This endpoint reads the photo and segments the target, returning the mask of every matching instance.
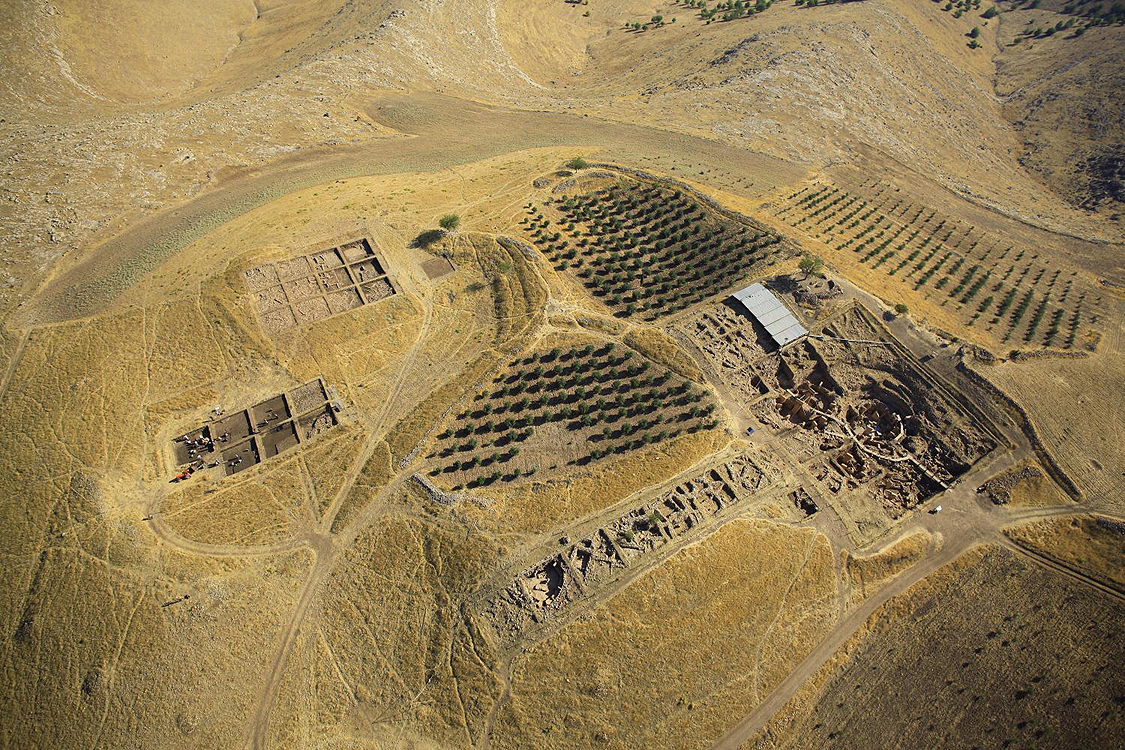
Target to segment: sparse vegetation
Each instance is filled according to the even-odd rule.
[[[589,194],[569,195],[551,205],[544,213],[532,206],[524,223],[537,245],[560,271],[571,271],[594,295],[621,316],[652,320],[683,308],[731,286],[754,269],[786,256],[779,237],[770,231],[730,220],[703,206],[682,191],[643,183],[624,182]]]
[[[448,475],[470,488],[525,476],[527,469],[493,477],[486,469],[520,458],[520,464],[529,468],[545,463],[548,457],[569,456],[569,465],[580,465],[696,431],[715,428],[714,409],[704,391],[680,377],[651,364],[625,347],[592,344],[535,352],[512,363],[505,372],[493,379],[489,391],[476,398],[477,407],[457,415],[457,421],[438,436],[440,443],[432,455],[439,465],[430,471],[432,476]],[[543,433],[557,437],[537,439]],[[559,434],[568,436],[560,443]]]
[[[1071,280],[1063,294],[1052,293],[1062,270],[1050,263],[1025,257],[1026,252],[994,242],[984,243],[974,226],[956,226],[935,211],[904,203],[897,193],[877,187],[872,201],[831,186],[818,185],[794,194],[777,211],[778,216],[796,228],[826,237],[836,251],[849,251],[857,263],[885,271],[888,277],[911,281],[910,288],[923,299],[933,295],[966,326],[990,336],[1000,343],[1017,337],[1027,343],[1074,348],[1083,322],[1078,298],[1070,294]],[[806,258],[801,261],[802,272],[810,261]],[[1067,334],[1063,335],[1063,323],[1068,321]]]

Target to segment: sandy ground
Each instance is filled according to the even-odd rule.
[[[0,589],[0,712],[22,718],[0,730],[5,747],[501,747],[870,743],[872,726],[902,734],[919,672],[945,684],[951,706],[980,694],[984,706],[966,713],[1006,718],[1004,726],[957,722],[964,741],[1064,739],[1062,724],[1041,714],[1121,722],[1103,626],[1121,604],[1122,393],[1120,228],[1107,205],[1088,212],[1051,190],[1086,191],[1088,173],[1048,174],[1102,145],[1092,138],[1067,151],[1051,138],[1052,111],[999,94],[1054,58],[1044,40],[1030,62],[1008,50],[1002,25],[896,0],[803,8],[779,3],[753,18],[707,24],[680,4],[360,0],[94,4],[18,0],[0,9],[2,171],[0,282],[0,486],[0,552],[8,568]],[[781,198],[814,181],[854,187],[868,178],[890,182],[917,204],[1054,256],[1109,299],[1089,357],[1026,359],[983,364],[935,309],[886,321],[907,355],[925,361],[936,388],[967,389],[967,367],[995,384],[1013,403],[977,405],[997,418],[998,449],[924,507],[853,534],[873,505],[870,497],[826,503],[806,518],[789,493],[825,491],[782,435],[754,421],[742,392],[713,381],[691,345],[669,335],[698,308],[650,325],[613,317],[574,280],[502,236],[521,238],[526,204],[546,200],[563,164],[576,155],[665,175],[754,218],[770,222]],[[547,342],[585,336],[613,342],[693,380],[717,406],[716,428],[557,474],[451,498],[415,481],[440,433],[498,371]],[[768,489],[581,596],[564,617],[541,616],[527,641],[505,645],[479,611],[480,593],[529,563],[742,451],[773,467]],[[307,443],[228,478],[208,469],[177,483],[171,441],[221,409],[231,414],[318,377],[330,387],[339,424]],[[360,235],[376,245],[396,294],[368,305],[278,333],[262,317],[246,284],[245,270],[326,249]],[[1044,636],[1016,657],[1019,679],[1085,695],[1060,708],[1021,682],[1022,697],[990,682],[1005,649],[1026,645],[995,621],[1006,603]],[[1027,486],[1001,507],[974,493],[990,477],[1047,457],[1082,491],[1076,503],[1055,486]],[[873,705],[834,719],[856,669],[901,692],[903,711],[872,722]],[[841,261],[839,283],[878,314],[894,289]],[[1068,59],[1121,33],[1106,27],[1066,49]],[[980,668],[958,676],[963,650],[988,647]],[[676,22],[635,33],[623,25],[656,14]],[[1050,650],[1068,642],[1080,656],[1068,666]],[[434,233],[438,217],[459,214],[456,232]],[[773,223],[791,240],[816,253],[816,241]],[[964,34],[980,22],[982,49],[969,49]],[[909,736],[925,745],[928,722],[912,722]],[[1080,87],[1061,73],[1039,89]],[[446,258],[453,272],[431,279],[434,258]],[[1080,82],[1108,98],[1104,81]]]

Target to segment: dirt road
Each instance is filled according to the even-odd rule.
[[[970,489],[971,483],[963,482],[957,497],[942,500],[943,510],[940,514],[919,516],[919,526],[932,534],[941,534],[942,542],[940,549],[912,566],[845,617],[768,696],[714,745],[712,750],[736,750],[760,733],[768,723],[842,646],[885,604],[980,543],[996,543],[1011,547],[1001,532],[1002,528],[1014,523],[1095,512],[1089,505],[1079,504],[1031,509],[1014,509],[1000,508],[977,497]],[[1086,576],[1070,576],[1107,594],[1120,598],[1118,593],[1103,590],[1104,586]],[[1030,561],[1060,573],[1059,568],[1035,555],[1024,555]]]
[[[283,158],[260,170],[246,171],[187,203],[157,214],[86,253],[82,260],[50,281],[20,316],[21,324],[63,321],[98,313],[141,278],[184,247],[221,224],[290,193],[339,179],[417,171],[437,171],[516,151],[549,146],[599,147],[599,158],[630,163],[666,163],[668,170],[694,165],[693,179],[707,181],[706,169],[714,169],[746,179],[762,191],[803,179],[807,170],[802,166],[706,139],[643,126],[630,125],[589,117],[496,107],[436,94],[388,95],[368,105],[368,113],[379,123],[409,135]]]

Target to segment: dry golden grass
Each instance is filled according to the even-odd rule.
[[[488,488],[483,493],[492,501],[479,506],[464,506],[463,512],[483,527],[499,533],[521,532],[528,533],[548,531],[611,506],[639,490],[664,482],[729,444],[729,434],[719,429],[679,437],[660,444],[652,445],[576,470],[568,477],[503,488]]]
[[[256,690],[266,677],[275,642],[311,562],[306,552],[251,559],[210,560],[152,547],[148,533],[129,534],[122,529],[92,523],[85,528],[90,536],[44,553],[23,613],[31,615],[31,623],[16,640],[5,640],[2,659],[9,674],[37,675],[36,679],[12,683],[3,693],[2,705],[5,715],[22,717],[20,723],[5,722],[0,732],[0,744],[11,747],[87,747],[116,744],[125,736],[132,747],[159,748],[231,747],[238,743],[253,712]],[[163,609],[160,604],[185,593],[192,598]]]
[[[281,357],[298,381],[306,381],[319,375],[329,382],[342,384],[346,389],[344,393],[365,411],[373,411],[382,406],[378,394],[385,393],[397,375],[405,354],[415,343],[421,332],[422,320],[421,306],[418,301],[404,295],[397,294],[388,299],[314,323],[302,336],[295,338],[289,351]]]
[[[876,592],[902,572],[920,560],[930,548],[933,540],[927,532],[917,530],[870,554],[849,556],[842,566],[851,586],[851,605],[855,606]]]
[[[963,554],[950,563],[916,584],[905,593],[889,600],[849,637],[815,673],[807,679],[789,701],[771,717],[758,734],[741,745],[740,750],[764,750],[771,748],[788,747],[797,732],[802,731],[813,710],[817,708],[822,689],[848,665],[869,636],[893,622],[895,617],[902,617],[911,597],[923,597],[934,590],[935,586],[977,563],[985,554],[985,548],[976,548]],[[841,552],[841,562],[846,561],[846,552]]]
[[[498,553],[487,541],[452,523],[388,515],[380,519],[360,536],[329,575],[315,620],[310,621],[282,685],[276,721],[271,725],[271,746],[309,746],[328,741],[356,747],[378,747],[398,736],[416,739],[419,747],[470,747],[479,740],[485,721],[501,689],[495,674],[496,658],[480,635],[458,613],[461,599],[479,583]]]
[[[444,415],[471,392],[488,373],[498,366],[503,357],[500,353],[491,349],[486,351],[470,364],[458,377],[433,390],[425,400],[418,404],[389,431],[387,439],[395,465],[414,450],[431,433]]]
[[[837,604],[832,550],[826,538],[809,529],[799,530],[762,521],[734,521],[701,543],[686,548],[578,621],[524,652],[512,665],[510,702],[501,708],[491,744],[495,748],[544,747],[675,748],[705,746],[722,735],[733,717],[748,712],[812,647],[834,622]]]
[[[624,343],[655,362],[690,380],[700,383],[706,382],[704,374],[694,360],[669,336],[660,329],[649,327],[638,326],[630,329],[624,338]]]
[[[1121,333],[1117,330],[1109,330],[1100,353],[1084,359],[1034,360],[1022,363],[1010,362],[979,370],[982,374],[996,384],[1027,412],[1047,451],[1090,500],[1109,503],[1113,508],[1121,508],[1120,478],[1125,470],[1125,423],[1120,417],[1125,411],[1125,356],[1121,349]]]
[[[184,538],[209,544],[260,545],[278,541],[290,537],[302,514],[307,517],[309,507],[301,477],[302,467],[295,456],[281,461],[271,462],[245,472],[241,478],[224,481],[218,488],[197,482],[168,496],[160,507],[162,521],[172,530]]]
[[[1010,505],[1018,507],[1043,507],[1069,504],[1073,502],[1070,497],[1063,492],[1047,475],[1022,479],[1012,487],[1009,501]]]
[[[1046,519],[1005,529],[1005,534],[1016,542],[1097,577],[1125,587],[1125,523],[1099,516],[1074,518]]]
[[[183,93],[200,78],[220,67],[231,50],[239,44],[241,33],[256,20],[254,9],[234,0],[221,0],[205,9],[175,4],[155,7],[133,0],[101,6],[90,6],[71,0],[60,2],[58,30],[61,47],[67,50],[68,67],[79,79],[91,82],[101,95],[126,101],[148,100]],[[153,48],[159,49],[161,54],[153,55]]]
[[[212,330],[213,324],[206,319],[202,306],[195,300],[186,300],[162,305],[145,312],[145,350],[149,383],[146,397],[156,401],[189,388],[210,383],[228,373],[222,350]]]
[[[355,481],[343,499],[331,525],[332,532],[337,533],[345,529],[356,517],[390,481],[394,475],[391,452],[386,442],[380,440],[374,447],[373,452],[364,465]]]
[[[317,515],[322,518],[324,513],[342,487],[347,469],[358,459],[364,438],[363,430],[357,426],[348,426],[338,435],[329,439],[319,441],[301,454],[300,460],[311,481]]]

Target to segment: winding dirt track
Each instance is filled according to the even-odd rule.
[[[290,156],[261,169],[246,172],[188,202],[159,213],[93,249],[78,264],[54,277],[20,315],[21,325],[56,322],[89,316],[102,310],[144,276],[193,241],[223,223],[292,192],[340,179],[418,171],[438,171],[512,152],[551,146],[598,147],[603,158],[631,163],[690,160],[702,172],[709,167],[742,177],[763,191],[804,178],[807,168],[760,153],[734,148],[719,142],[660,129],[580,116],[491,106],[443,95],[417,92],[407,95],[394,94],[372,101],[366,110],[376,122],[407,135]],[[708,180],[705,173],[695,179]]]
[[[315,548],[316,562],[306,581],[301,596],[279,641],[276,654],[272,661],[269,675],[259,697],[244,748],[263,749],[268,746],[269,719],[279,693],[282,679],[300,629],[327,573],[331,570],[347,543],[337,544],[329,532],[346,496],[351,490],[378,443],[385,435],[385,422],[390,411],[390,405],[395,402],[430,328],[433,308],[423,300],[424,318],[417,337],[386,400],[383,411],[371,426],[364,449],[349,469],[343,482],[320,524],[321,533],[314,538],[320,543]],[[405,468],[370,502],[368,506],[378,506],[382,497],[402,481],[402,475],[408,473]]]

